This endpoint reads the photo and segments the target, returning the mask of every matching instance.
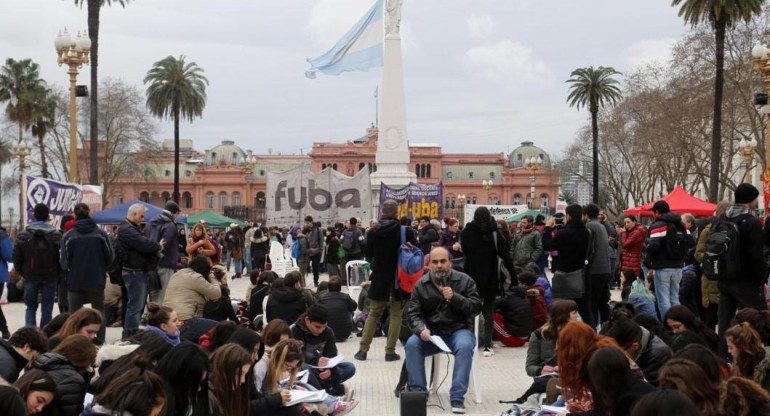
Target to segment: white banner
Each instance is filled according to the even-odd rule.
[[[331,225],[337,222],[343,223],[351,217],[355,217],[364,220],[372,217],[372,195],[370,183],[370,175],[368,169],[363,169],[354,176],[349,177],[330,168],[318,173],[311,172],[309,164],[304,164],[280,173],[268,172],[266,188],[267,195],[266,214],[268,224],[282,226],[301,223],[308,214],[316,221],[320,221],[325,225]]]
[[[466,204],[464,212],[464,225],[472,221],[475,212],[478,207],[485,207],[489,210],[491,215],[497,220],[504,219],[509,222],[507,218],[526,211],[529,209],[527,205],[482,205]]]

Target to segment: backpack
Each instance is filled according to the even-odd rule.
[[[347,252],[353,252],[357,247],[356,232],[348,229],[342,233],[342,248]]]
[[[425,263],[425,259],[423,253],[418,247],[414,246],[410,249],[407,248],[406,237],[406,227],[401,225],[401,244],[399,248],[397,267],[397,275],[395,281],[395,288],[402,290],[407,293],[411,293],[414,286],[424,273]]]
[[[291,256],[296,259],[299,259],[301,255],[300,245],[298,237],[294,242],[292,247]]]
[[[729,220],[723,215],[712,226],[706,240],[704,257],[702,263],[702,272],[708,279],[715,280],[733,280],[739,277],[741,268],[740,259],[740,242],[738,224],[744,220],[737,222]]]
[[[689,250],[694,244],[692,237],[685,231],[671,224],[667,224],[666,243],[666,249],[669,255],[672,259],[683,260],[686,258]]]
[[[23,270],[27,275],[23,277],[33,280],[47,280],[54,277],[58,277],[59,269],[59,247],[60,241],[57,237],[59,236],[58,232],[36,229],[31,231],[31,238],[25,242],[22,248],[26,264]]]

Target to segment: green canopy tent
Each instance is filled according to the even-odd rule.
[[[204,211],[187,217],[187,223],[190,227],[202,220],[206,222],[209,228],[223,228],[228,227],[232,222],[240,226],[244,226],[243,222],[238,220],[221,215],[209,210],[210,211]]]
[[[537,218],[538,215],[543,215],[546,220],[552,216],[542,212],[538,210],[530,209],[529,210],[510,216],[504,218],[509,224],[513,222],[520,222],[524,216],[532,216],[532,218]]]

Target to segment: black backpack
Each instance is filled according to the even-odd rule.
[[[24,277],[34,281],[47,280],[58,276],[60,268],[59,263],[60,234],[54,230],[47,230],[36,229],[30,230],[31,238],[23,243],[22,250],[24,254],[25,264],[22,271],[27,274]]]
[[[687,256],[689,249],[694,246],[694,241],[691,235],[688,234],[684,229],[671,224],[667,224],[666,243],[666,248],[670,258],[684,261]]]
[[[356,232],[352,230],[348,229],[343,231],[341,244],[344,251],[347,252],[352,252],[356,249],[358,242],[356,238]]]
[[[738,226],[740,222],[745,221],[745,218],[737,222],[728,219],[722,215],[712,226],[706,240],[704,257],[702,263],[702,270],[704,275],[711,280],[733,280],[739,277],[741,272],[740,251],[740,238]]]

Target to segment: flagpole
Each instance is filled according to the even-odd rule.
[[[378,86],[377,86],[374,93],[375,105],[375,128],[378,128],[378,112],[379,114],[378,107]]]

